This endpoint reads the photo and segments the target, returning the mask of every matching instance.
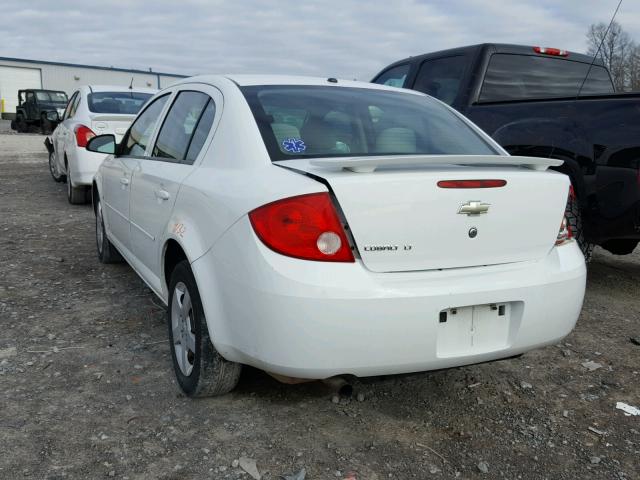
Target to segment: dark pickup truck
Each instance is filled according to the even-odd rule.
[[[412,57],[393,63],[371,80],[376,83],[419,90],[441,100],[464,114],[490,135],[512,155],[550,157],[564,160],[564,164],[556,169],[570,176],[573,188],[567,207],[567,215],[574,234],[588,260],[596,243],[614,254],[627,254],[632,252],[640,240],[640,93],[615,93],[609,73],[599,61],[590,66],[593,57],[557,49],[496,44],[481,44]]]

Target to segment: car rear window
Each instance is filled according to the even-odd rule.
[[[422,95],[374,89],[328,86],[252,86],[242,88],[256,121],[272,161],[300,158],[395,155],[496,154],[496,150],[456,114],[438,101]]]
[[[480,95],[480,102],[486,102],[561,97],[576,97],[584,80],[581,95],[607,94],[614,93],[614,88],[607,70],[600,66],[594,64],[589,72],[589,64],[561,58],[547,57],[531,55],[495,54],[491,57]],[[590,76],[585,80],[588,70]]]
[[[133,115],[137,114],[148,99],[152,96],[150,93],[130,92],[97,92],[88,94],[88,107],[91,112],[96,113],[121,114],[129,114]]]

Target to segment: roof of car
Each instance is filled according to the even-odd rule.
[[[106,85],[84,85],[88,88],[93,92],[128,92],[128,91],[140,93],[148,93],[152,94],[157,92],[159,90],[145,87],[138,87],[134,85],[130,90],[128,86]]]
[[[295,76],[289,75],[228,74],[230,75],[202,75],[181,80],[176,84],[197,82],[201,83],[214,84],[218,82],[222,79],[230,80],[240,87],[248,86],[279,85],[300,85],[362,88],[378,90],[400,91],[407,93],[422,95],[421,93],[409,90],[352,80],[337,79],[328,77]]]

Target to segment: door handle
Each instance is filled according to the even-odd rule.
[[[130,185],[129,184],[129,179],[125,177],[121,177],[120,179],[120,183],[124,186]]]
[[[154,191],[156,198],[160,199],[161,200],[167,200],[170,198],[170,194],[166,190],[160,189],[158,189]]]

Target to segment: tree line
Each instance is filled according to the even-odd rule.
[[[613,22],[607,34],[607,25],[604,23],[592,24],[587,32],[588,54],[595,56],[601,43],[602,43],[598,56],[609,70],[616,90],[621,91],[640,90],[640,45],[636,44],[628,33],[617,22]]]

